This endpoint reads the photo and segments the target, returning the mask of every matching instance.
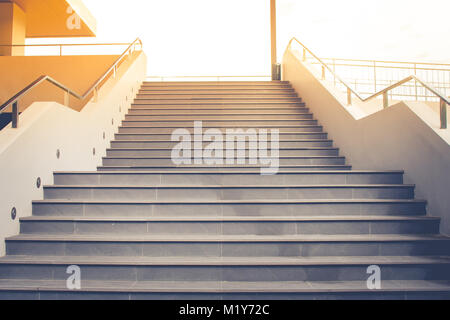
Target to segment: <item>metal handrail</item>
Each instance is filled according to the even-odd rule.
[[[374,62],[378,63],[391,64],[396,64],[425,65],[446,66],[450,67],[450,64],[446,63],[428,62],[401,61],[377,60],[358,59],[338,58],[322,58],[322,60],[332,60],[350,62],[365,62],[374,64],[372,63]]]
[[[84,94],[79,94],[46,74],[39,77],[0,106],[0,114],[5,109],[12,105],[12,127],[17,129],[19,120],[18,101],[27,93],[45,81],[49,82],[65,92],[65,103],[68,104],[69,94],[79,100],[84,100],[93,92],[96,99],[100,85],[112,72],[115,77],[117,70],[117,68],[122,61],[127,55],[132,53],[136,44],[139,44],[142,49],[143,42],[137,37],[119,57],[109,69],[90,87],[87,90]]]
[[[354,95],[363,102],[371,100],[379,96],[383,95],[383,107],[386,108],[389,106],[388,96],[388,92],[410,81],[414,80],[435,95],[440,99],[440,115],[441,129],[447,129],[447,105],[450,105],[450,100],[436,89],[431,86],[416,76],[415,75],[411,75],[377,92],[366,98],[362,98],[360,94],[357,92],[341,78],[336,74],[332,68],[325,63],[309,49],[298,40],[297,38],[293,37],[288,44],[288,50],[291,46],[293,41],[297,42],[303,49],[303,61],[306,61],[306,51],[322,65],[322,80],[325,80],[326,76],[325,70],[328,70],[336,80],[346,87],[347,91],[347,101],[348,105],[352,105],[352,94]]]
[[[14,48],[19,47],[59,47],[59,50],[60,56],[63,56],[63,47],[86,46],[120,46],[129,45],[129,43],[92,43],[84,44],[77,43],[73,44],[0,44],[0,47]]]

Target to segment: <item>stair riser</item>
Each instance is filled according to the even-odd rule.
[[[26,234],[71,234],[94,235],[102,234],[117,235],[154,235],[158,234],[163,235],[171,234],[198,235],[282,235],[328,234],[330,235],[375,234],[435,234],[439,232],[439,220],[399,221],[376,221],[368,222],[364,221],[328,222],[214,222],[126,222],[119,221],[107,222],[39,221],[30,221],[26,220],[21,222],[21,233]]]
[[[264,112],[270,110],[279,110],[280,113],[285,110],[297,110],[301,112],[308,110],[305,103],[247,103],[243,104],[235,103],[202,103],[186,104],[178,103],[159,105],[153,105],[142,103],[139,101],[134,101],[131,106],[130,110],[145,110],[149,109],[156,110],[154,109],[163,110],[183,110],[184,112],[197,111],[221,111],[226,110],[232,112],[243,110],[247,112]]]
[[[233,126],[230,128],[245,128],[249,126],[279,126],[314,126],[318,125],[317,120],[246,120],[240,121],[236,120],[232,121],[217,121],[210,120],[206,121],[203,121],[203,127],[214,127]],[[122,123],[122,127],[166,127],[189,128],[194,126],[194,120],[190,121],[128,121],[124,120]]]
[[[272,130],[277,130],[281,133],[301,133],[305,132],[318,133],[322,133],[322,126],[305,126],[279,127],[275,126],[271,127],[254,125],[253,127],[247,127],[243,126],[235,127],[211,127],[219,130],[225,135],[228,129],[243,128],[246,132],[249,128],[258,131],[266,128],[269,134]],[[118,133],[135,134],[147,134],[151,133],[164,134],[172,134],[175,130],[180,129],[180,127],[156,127],[119,127]],[[191,127],[182,128],[182,129],[187,130],[193,135],[193,128]],[[210,128],[203,127],[205,131]],[[192,123],[189,125],[192,126]]]
[[[211,173],[205,174],[191,173],[187,174],[179,173],[164,174],[156,173],[125,173],[109,174],[101,173],[88,174],[70,173],[66,174],[62,173],[54,173],[54,183],[57,185],[118,185],[152,185],[156,186],[161,185],[227,185],[293,185],[297,184],[301,185],[310,184],[314,185],[333,184],[403,184],[403,173],[376,173],[370,174],[356,173],[281,173],[271,176],[262,176],[259,174],[236,174]]]
[[[278,173],[288,172],[295,171],[302,171],[306,170],[311,172],[332,171],[346,171],[351,170],[351,166],[333,165],[314,165],[310,166],[283,166],[278,169]],[[229,170],[237,170],[241,172],[256,173],[261,173],[261,168],[245,167],[202,167],[200,170],[210,172],[211,174],[215,173],[219,173],[224,171],[224,169]],[[142,167],[138,166],[130,167],[126,167],[126,171],[132,171],[161,172],[162,170],[168,172],[176,172],[181,169],[178,167],[169,167],[160,165],[158,166],[146,166]],[[119,172],[124,171],[124,167],[99,166],[97,171],[112,171]],[[183,171],[191,172],[195,172],[199,171],[199,168],[195,167],[181,167]]]
[[[217,90],[223,91],[234,90],[276,90],[274,91],[283,90],[290,90],[293,88],[289,85],[272,85],[268,84],[264,85],[244,85],[240,84],[230,85],[200,85],[193,84],[189,85],[177,85],[165,86],[143,85],[140,90],[159,90],[181,91],[198,90],[202,91]]]
[[[171,158],[156,159],[146,158],[142,159],[110,158],[103,158],[103,166],[170,166],[182,168],[184,166],[178,166],[174,164]],[[345,158],[339,157],[326,157],[322,158],[318,157],[316,158],[280,158],[279,161],[280,165],[341,165],[345,164]],[[203,165],[206,167],[216,167],[220,168],[223,165]],[[246,159],[246,164],[248,164],[250,160]],[[236,164],[236,166],[244,166],[246,165]],[[192,159],[191,164],[195,163]]]
[[[222,115],[218,114],[214,115],[183,115],[181,116],[177,114],[169,115],[140,115],[130,114],[125,116],[125,120],[136,121],[146,121],[144,120],[155,121],[159,120],[161,121],[172,120],[181,118],[185,120],[200,121],[212,120],[213,121],[228,120],[227,123],[231,120],[247,121],[268,120],[272,121],[281,120],[287,120],[291,121],[296,120],[309,120],[313,119],[311,114],[274,115],[254,114],[228,115],[226,114]]]
[[[165,157],[170,159],[172,156],[173,149],[160,150],[130,149],[129,150],[123,149],[108,149],[106,152],[106,156],[111,158],[118,157],[131,157],[129,158],[138,157]],[[279,149],[279,157],[304,157],[327,156],[339,156],[339,149]],[[250,157],[250,154],[254,154],[253,156],[257,158],[259,157],[259,150],[257,149],[249,150],[239,150],[245,157]],[[223,153],[222,159],[226,157],[227,150],[226,147],[226,143],[223,143],[223,149],[221,149]],[[232,149],[231,150],[233,153],[235,159],[238,150]],[[192,155],[194,155],[195,149],[191,149]],[[269,149],[267,154],[270,154],[270,149]],[[178,156],[178,152],[174,154]],[[247,148],[249,144],[247,141]],[[270,142],[268,147],[270,148]]]
[[[278,104],[280,105],[296,103],[301,103],[303,99],[297,98],[261,98],[259,99],[255,98],[251,98],[245,99],[237,97],[238,98],[209,98],[187,99],[180,98],[156,99],[158,98],[152,99],[147,98],[135,99],[133,103],[137,104],[162,105],[180,104],[191,105],[202,104],[200,105],[211,104],[273,104]]]
[[[110,266],[80,265],[82,280],[107,281],[113,279],[117,281],[367,281],[368,277],[367,270],[368,266],[355,266],[349,265],[331,266],[209,266]],[[387,265],[381,267],[381,281],[398,280],[440,280],[449,279],[448,272],[449,265]],[[63,265],[14,265],[0,265],[0,274],[11,279],[52,280],[66,280],[68,276],[66,272],[67,266]]]
[[[279,115],[285,115],[292,116],[308,114],[310,109],[304,108],[278,108],[248,109],[242,108],[228,109],[192,109],[188,110],[181,108],[172,109],[166,108],[157,109],[143,108],[132,108],[128,110],[128,115],[165,116],[178,116],[182,117],[200,115],[207,115],[223,117],[239,114],[249,116],[256,116],[273,117]]]
[[[394,292],[376,290],[360,292],[351,291],[341,292],[284,293],[268,292],[246,293],[202,293],[194,289],[192,293],[162,292],[124,292],[119,293],[115,292],[91,291],[72,291],[62,290],[45,291],[19,290],[4,290],[0,291],[0,300],[48,300],[50,301],[71,300],[159,300],[163,301],[168,300],[235,300],[233,301],[242,300],[254,301],[267,300],[430,300],[450,300],[450,292],[443,291],[441,292],[431,292],[427,290],[420,290],[405,292],[401,290]]]
[[[176,146],[180,142],[174,142],[170,141],[135,141],[137,142],[129,141],[111,141],[111,148],[172,148]],[[333,142],[329,140],[325,140],[321,141],[280,141],[279,144],[280,149],[287,148],[296,148],[319,147],[325,148],[333,146]],[[210,145],[212,142],[203,142],[202,147],[204,148]]]
[[[329,187],[315,188],[228,188],[224,189],[212,188],[162,188],[158,189],[152,188],[128,188],[127,187],[110,189],[103,188],[87,188],[83,189],[77,188],[44,188],[44,199],[99,200],[217,200],[264,199],[410,199],[414,198],[414,188],[408,188],[333,188]]]
[[[164,141],[171,141],[171,134],[131,134],[115,134],[115,141],[132,140],[146,140],[159,141],[163,140]],[[328,134],[324,133],[299,133],[295,134],[295,133],[291,134],[287,133],[281,134],[280,132],[280,141],[288,139],[293,139],[291,140],[300,139],[327,139]]]
[[[24,255],[28,254],[49,256],[54,255],[81,256],[129,256],[164,257],[168,256],[189,257],[278,257],[296,257],[300,256],[307,257],[330,256],[388,256],[399,255],[432,256],[448,254],[448,242],[442,241],[428,241],[424,242],[408,241],[399,243],[395,242],[343,242],[337,243],[323,242],[319,243],[301,242],[247,243],[243,242],[231,243],[173,242],[138,243],[134,242],[65,242],[15,241],[7,240],[7,255]]]
[[[308,216],[313,213],[319,215],[425,215],[425,204],[421,203],[337,203],[329,202],[331,203],[271,204],[158,204],[121,204],[107,203],[103,204],[33,203],[33,214],[40,216],[100,216],[106,214],[110,216],[139,216],[143,217],[160,216],[170,216],[174,217],[191,216],[241,216],[245,215],[250,216]]]
[[[186,90],[172,89],[168,88],[164,90],[157,90],[146,88],[139,90],[138,94],[148,95],[149,94],[159,95],[160,94],[166,95],[170,94],[183,95],[225,95],[223,96],[232,95],[262,95],[260,96],[269,95],[297,95],[294,89],[262,89],[258,90],[256,89],[252,90],[246,89],[240,89],[232,90],[228,89],[206,90],[193,90]]]
[[[164,99],[173,100],[182,100],[215,99],[222,99],[226,100],[231,99],[259,99],[263,100],[268,99],[277,99],[281,100],[286,99],[298,99],[297,94],[293,93],[270,93],[266,94],[258,93],[253,94],[245,93],[223,94],[224,93],[214,94],[210,93],[208,94],[190,93],[186,94],[172,93],[159,94],[151,93],[146,93],[138,92],[136,99],[161,100],[166,100]]]

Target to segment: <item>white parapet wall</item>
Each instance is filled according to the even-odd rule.
[[[99,91],[99,96],[96,102],[90,100],[80,113],[55,102],[35,102],[20,115],[19,129],[12,129],[10,124],[0,132],[0,256],[5,254],[5,238],[19,234],[19,218],[32,215],[32,200],[43,199],[43,185],[53,184],[53,171],[94,171],[99,166],[109,144],[112,139],[146,76],[147,62],[146,55],[142,52],[136,58],[117,78],[108,80]],[[11,216],[11,212],[14,207],[18,213],[14,221]],[[38,177],[41,181],[41,187],[37,187]]]
[[[405,183],[416,184],[416,197],[428,200],[428,215],[442,218],[441,227],[441,232],[450,236],[450,129],[440,130],[439,115],[427,104],[420,102],[393,102],[386,110],[381,107],[382,101],[373,101],[366,103],[355,100],[351,106],[347,106],[345,95],[335,90],[331,81],[320,81],[320,71],[306,62],[302,62],[296,53],[288,49],[285,53],[283,61],[283,79],[290,82],[321,124],[354,169],[391,169],[395,170],[400,169],[405,171]]]

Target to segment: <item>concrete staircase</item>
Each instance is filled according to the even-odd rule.
[[[114,299],[267,299],[450,299],[450,238],[439,235],[439,219],[427,216],[426,201],[414,199],[414,186],[403,184],[403,171],[357,171],[352,169],[290,85],[284,82],[191,82],[187,83],[144,83],[97,172],[55,172],[53,185],[44,187],[44,201],[33,201],[33,216],[21,219],[21,235],[7,239],[7,256],[0,259],[0,298],[53,299],[99,298]],[[203,120],[204,128],[280,128],[280,174],[262,177],[258,165],[244,165],[213,167],[202,165],[176,166],[171,162],[171,133],[178,128],[192,128],[194,121]],[[82,290],[71,291],[66,288],[67,268],[70,264],[81,267]],[[370,291],[366,286],[367,267],[377,264],[381,269],[382,288]]]

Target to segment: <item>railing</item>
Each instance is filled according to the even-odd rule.
[[[45,55],[50,55],[49,48],[54,48],[58,49],[56,55],[63,56],[63,48],[67,48],[71,47],[73,48],[88,47],[95,47],[106,46],[110,47],[115,46],[129,46],[131,43],[94,43],[90,44],[89,42],[85,44],[24,44],[4,45],[0,45],[0,48],[4,47],[11,48],[21,48],[30,49],[45,48]],[[67,55],[69,54],[64,54]]]
[[[178,80],[187,81],[197,80],[206,81],[217,80],[218,82],[223,81],[234,81],[237,79],[245,81],[249,81],[251,80],[255,81],[264,80],[271,80],[271,75],[266,75],[234,76],[226,76],[213,75],[209,76],[149,76],[146,78],[150,81],[162,81],[160,82],[180,81]]]
[[[450,64],[435,63],[413,62],[386,61],[374,60],[336,59],[338,58],[320,58],[326,63],[350,85],[364,97],[370,96],[381,88],[389,86],[410,75],[415,75],[431,86],[443,93],[446,97],[450,96]],[[436,100],[436,96],[416,84],[406,84],[399,89],[390,92],[390,98],[401,100],[432,101]]]
[[[136,46],[140,46],[140,50],[142,50],[142,41],[138,38],[133,41],[108,70],[83,94],[79,94],[51,77],[47,75],[43,75],[38,78],[12,97],[7,102],[0,106],[0,113],[11,105],[12,107],[12,128],[18,128],[19,120],[19,100],[30,91],[45,82],[48,82],[64,92],[64,104],[69,105],[69,96],[73,96],[79,100],[83,100],[90,96],[93,92],[95,101],[98,96],[98,91],[104,81],[111,76],[115,77],[117,72],[118,67],[126,57],[130,56],[136,50]]]
[[[328,72],[331,76],[335,86],[341,86],[345,89],[347,96],[347,104],[352,105],[352,96],[354,95],[363,102],[382,96],[383,100],[383,107],[386,108],[389,106],[389,96],[393,89],[401,87],[414,80],[414,86],[416,87],[420,86],[426,91],[430,93],[439,100],[440,106],[440,119],[441,129],[447,129],[447,106],[450,105],[450,100],[441,92],[416,75],[410,75],[397,81],[389,86],[366,97],[363,97],[361,94],[351,87],[349,83],[339,76],[332,66],[327,64],[298,40],[296,38],[292,38],[288,45],[288,49],[292,49],[293,42],[300,46],[300,50],[299,52],[301,59],[305,62],[309,59],[313,59],[313,64],[318,64],[321,68],[321,79],[326,81]]]

